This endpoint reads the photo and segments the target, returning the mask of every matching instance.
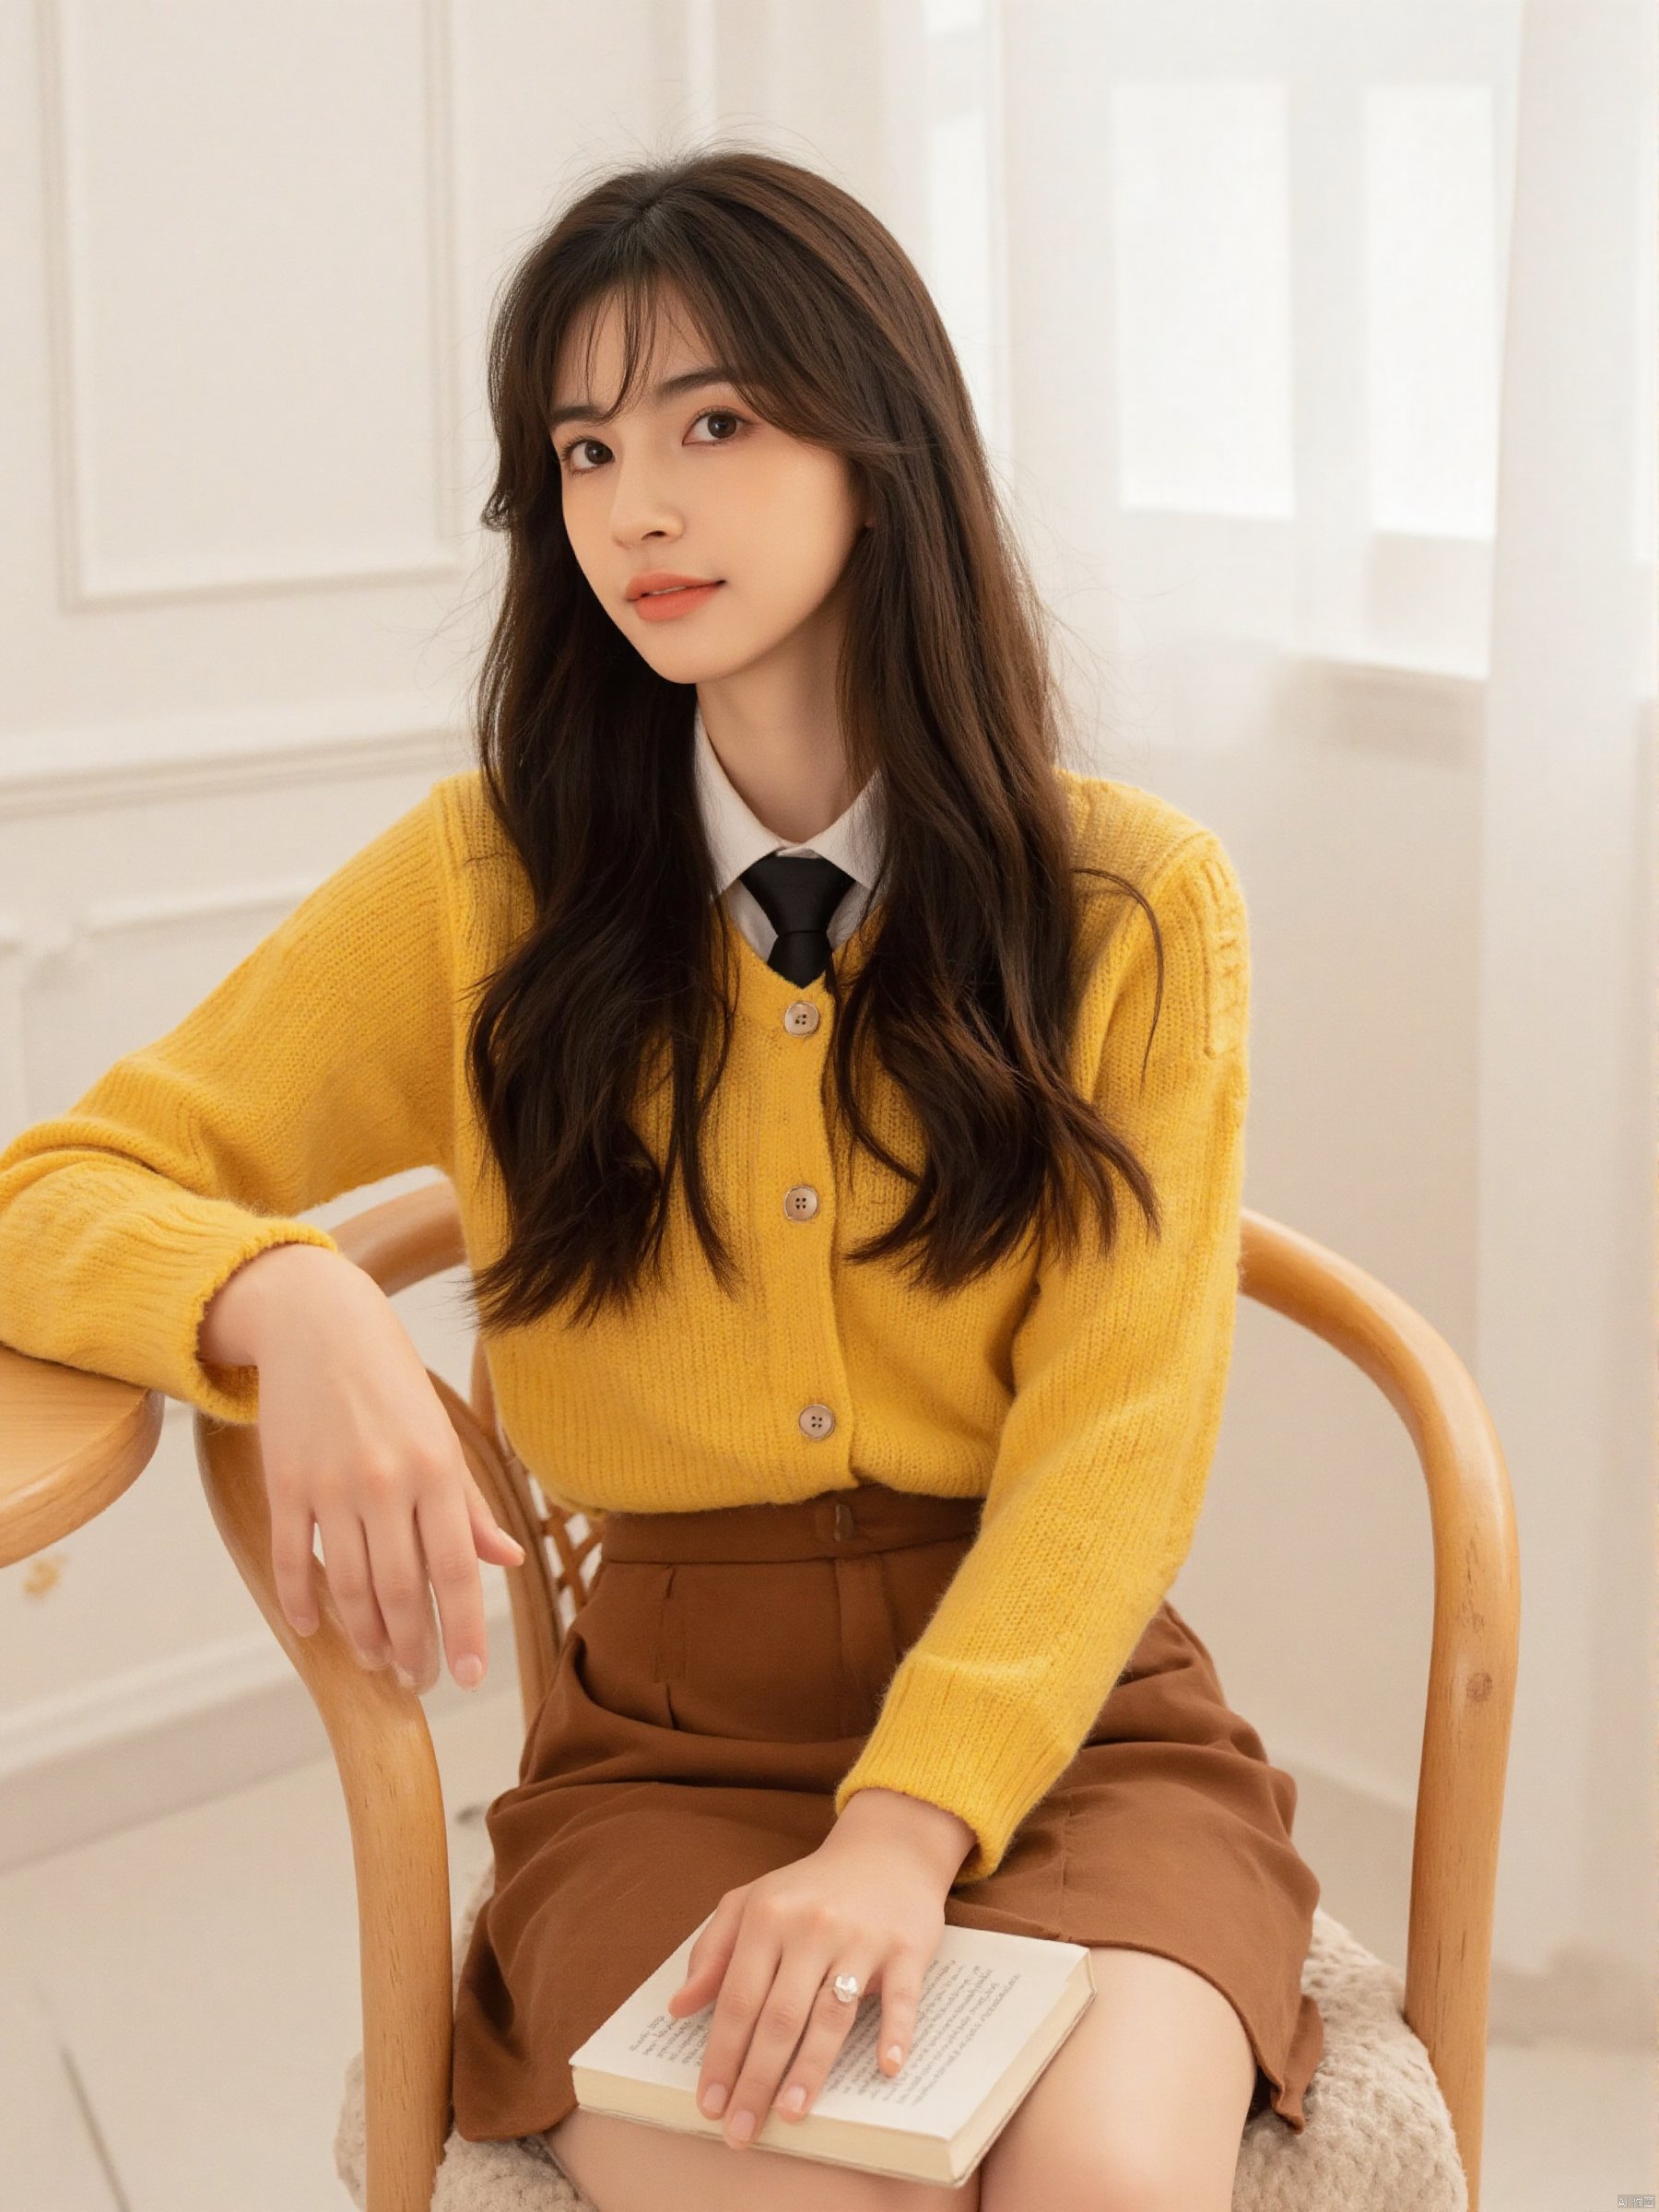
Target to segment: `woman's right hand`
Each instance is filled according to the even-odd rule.
[[[238,1268],[207,1304],[197,1339],[201,1358],[216,1364],[253,1364],[258,1371],[258,1429],[272,1524],[272,1555],[278,1601],[297,1634],[314,1632],[312,1528],[320,1529],[328,1586],[357,1654],[367,1666],[394,1665],[422,1691],[437,1681],[431,1600],[436,1599],[441,1645],[457,1683],[477,1688],[488,1664],[479,1559],[504,1566],[523,1564],[524,1548],[498,1524],[466,1463],[453,1425],[391,1300],[356,1263],[320,1245],[292,1243],[268,1248]]]

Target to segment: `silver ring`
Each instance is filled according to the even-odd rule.
[[[856,1977],[849,1973],[836,1975],[831,1986],[838,2000],[844,2004],[856,2003],[859,1994],[859,1983]]]

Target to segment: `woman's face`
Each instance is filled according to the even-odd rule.
[[[731,382],[718,379],[661,393],[660,383],[721,365],[668,306],[659,327],[658,349],[627,411],[602,424],[593,418],[620,389],[623,361],[619,313],[608,303],[600,312],[592,355],[594,389],[580,389],[585,332],[573,333],[559,360],[551,433],[560,469],[564,521],[576,559],[601,605],[642,657],[667,680],[688,684],[712,681],[747,668],[804,634],[828,603],[865,522],[848,463],[833,451],[802,441],[757,417]],[[697,578],[715,588],[682,597],[630,598],[629,586],[656,571]]]

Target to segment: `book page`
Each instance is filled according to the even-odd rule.
[[[947,1929],[947,1940],[924,1973],[911,2048],[898,2077],[888,2077],[877,2063],[883,2004],[878,1992],[861,1998],[852,2027],[810,2108],[809,2116],[858,2120],[900,2130],[947,2136],[978,2107],[1049,2013],[1078,1954],[1077,1946],[1043,1943],[1041,1963],[1006,1964],[954,1953],[948,1938],[967,1933],[974,1939],[965,1949],[1036,1950],[1030,1940]],[[714,1999],[689,2018],[676,2019],[665,2011],[665,1998],[684,1979],[685,1964],[699,1930],[572,2057],[572,2063],[694,2092],[714,2014]]]
[[[882,2004],[878,1994],[861,2000],[855,2021],[811,2109],[844,2114],[947,2136],[982,2101],[1048,2008],[1053,1991],[1034,1991],[1030,1972],[942,1956],[935,1958],[924,1974],[915,2027],[904,2065],[895,2077],[881,2072],[877,2061]]]

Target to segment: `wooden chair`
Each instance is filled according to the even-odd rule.
[[[1472,2212],[1477,2212],[1493,1904],[1518,1644],[1518,1550],[1508,1476],[1493,1426],[1468,1371],[1439,1334],[1382,1284],[1314,1241],[1246,1209],[1243,1218],[1241,1289],[1339,1349],[1379,1385],[1405,1421],[1426,1477],[1434,1561],[1433,1630],[1415,1824],[1403,2020],[1425,2051],[1445,2106]],[[196,1413],[197,1460],[213,1515],[250,1591],[317,1706],[338,1767],[353,1843],[359,1916],[367,2212],[427,2212],[449,2137],[453,1966],[446,1832],[439,1776],[419,1695],[357,1664],[318,1566],[319,1630],[305,1640],[293,1634],[276,1599],[257,1428],[224,1424]],[[0,1348],[0,1565],[59,1540],[120,1495],[149,1458],[160,1430],[160,1394]],[[525,1547],[524,1566],[507,1571],[525,1732],[549,1687],[571,1609],[586,1597],[604,1521],[595,1514],[579,1543],[500,1437],[481,1342],[474,1349],[471,1403],[432,1375],[470,1466],[498,1519]],[[442,1180],[368,1209],[332,1231],[344,1251],[390,1294],[464,1261],[461,1224],[453,1187]]]

